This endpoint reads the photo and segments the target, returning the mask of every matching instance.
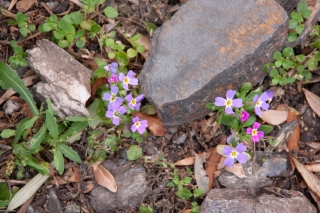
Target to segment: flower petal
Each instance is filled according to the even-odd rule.
[[[138,131],[141,135],[142,134],[147,130],[145,128],[140,126],[138,129]]]
[[[253,127],[254,129],[258,129],[260,127],[260,123],[258,122],[254,122]]]
[[[138,85],[138,79],[136,78],[130,78],[130,84],[133,85]]]
[[[265,102],[261,102],[261,108],[265,110],[268,110],[269,108],[269,104],[268,104]]]
[[[242,101],[244,101],[240,98],[236,98],[238,99],[233,99],[232,102],[232,106],[238,108],[242,107],[243,106]]]
[[[136,125],[134,123],[131,127],[131,131],[134,132],[137,130]]]
[[[224,164],[225,165],[231,167],[234,165],[234,159],[230,157],[229,157],[225,159]]]
[[[140,123],[141,127],[145,127],[144,128],[148,127],[148,121],[146,120],[141,120]]]
[[[255,136],[252,136],[252,141],[255,142],[259,142],[259,137],[257,135],[253,135]]]
[[[128,105],[130,109],[134,110],[134,106],[130,103]]]
[[[263,138],[264,136],[264,132],[263,131],[259,131],[258,130],[257,135],[259,138]]]
[[[126,108],[124,106],[120,106],[122,107],[118,107],[120,108],[118,109],[121,115],[125,113],[126,113]]]
[[[117,126],[118,124],[119,126],[120,120],[119,118],[113,118],[112,123]]]
[[[239,144],[235,147],[237,148],[235,148],[238,153],[242,153],[242,152],[246,151],[247,147],[242,143]]]
[[[140,109],[141,103],[139,101],[136,105],[136,107],[135,107],[137,111]]]
[[[111,86],[111,93],[116,94],[117,94],[119,89],[118,88],[117,86]]]
[[[226,141],[228,145],[229,144],[230,144],[232,137],[232,135],[228,136]]]
[[[222,154],[226,156],[229,156],[231,153],[233,149],[229,146],[225,146],[223,150],[222,149]]]
[[[257,101],[259,97],[259,96],[260,95],[256,94],[253,99],[254,103],[254,105]]]
[[[261,108],[256,106],[255,109],[255,111],[256,115],[260,116],[262,114],[261,109]]]
[[[113,111],[107,111],[106,113],[106,117],[109,118],[113,118]]]
[[[267,93],[268,92],[265,92],[261,94],[260,99],[262,101],[267,101],[269,97]]]
[[[141,119],[137,116],[133,118],[132,121],[134,123],[138,122],[138,121]]]
[[[234,114],[233,110],[232,112],[232,107],[226,107],[225,110],[226,114]]]
[[[122,73],[120,73],[119,75],[119,79],[122,83],[124,81],[125,77],[126,76]]]
[[[241,153],[239,153],[236,159],[237,159],[240,164],[242,164],[246,163],[246,162],[248,159],[249,158],[248,155]]]
[[[103,100],[109,101],[111,96],[111,94],[109,93],[104,93],[103,96]]]
[[[228,90],[226,93],[226,98],[229,99],[233,99],[233,98],[236,93],[236,91],[234,90]]]
[[[226,99],[225,99],[221,97],[216,97],[215,100],[214,104],[217,106],[225,106]]]
[[[129,90],[128,85],[129,84],[125,84],[123,83],[122,85],[124,89],[128,91]]]
[[[142,94],[136,97],[137,102],[138,101],[140,101],[144,99],[144,95]]]
[[[246,133],[251,135],[252,133],[252,128],[247,128],[246,132],[248,132]]]
[[[135,76],[136,74],[131,70],[129,70],[127,74],[127,76],[131,78]]]
[[[131,102],[132,98],[132,94],[131,93],[129,94],[125,97],[125,99],[127,102]]]

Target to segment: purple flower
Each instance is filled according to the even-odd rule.
[[[236,133],[233,129],[229,130],[231,131],[231,135],[227,137],[227,144],[230,144],[232,138],[234,138],[235,141],[238,142],[240,138],[237,136],[237,131]]]
[[[265,92],[261,94],[259,98],[259,96],[260,95],[256,94],[253,99],[255,106],[255,112],[259,117],[262,113],[261,108],[265,110],[268,110],[270,105],[265,102],[267,101],[269,97],[267,93],[268,92]]]
[[[115,103],[111,105],[109,103],[108,107],[108,111],[106,113],[106,117],[111,118],[112,118],[112,123],[115,125],[119,125],[120,121],[120,116],[124,114],[125,112],[126,114],[126,109],[125,107],[118,103]]]
[[[248,155],[242,153],[246,151],[247,147],[242,143],[239,144],[235,147],[237,148],[233,148],[229,146],[225,146],[225,147],[222,152],[223,155],[227,156],[227,157],[224,162],[224,165],[231,167],[234,165],[235,161],[235,159],[241,164],[245,164],[249,157],[248,156]]]
[[[226,93],[226,99],[221,97],[219,97],[215,98],[215,103],[213,103],[217,106],[226,106],[225,110],[226,114],[234,114],[233,110],[232,112],[232,107],[238,108],[242,107],[242,98],[234,99],[233,98],[236,93],[236,91],[234,90],[228,90]]]
[[[134,132],[138,130],[139,133],[142,134],[145,132],[147,127],[148,127],[148,123],[147,120],[142,120],[140,121],[139,117],[135,117],[132,119],[133,125],[131,127],[131,131]]]
[[[258,131],[259,127],[260,127],[260,123],[256,122],[254,122],[253,127],[254,128],[247,128],[247,133],[252,135],[252,141],[257,142],[259,142],[259,139],[264,137],[264,132],[262,131]]]
[[[135,98],[133,98],[131,93],[129,94],[124,98],[127,100],[129,108],[133,109],[131,110],[137,109],[135,110],[139,110],[141,105],[140,101],[144,98],[144,95],[142,94],[138,96]]]
[[[269,90],[265,91],[267,93],[268,97],[268,103],[270,103],[271,102],[273,98],[274,92],[273,90]]]
[[[109,105],[108,106],[116,103],[120,105],[122,104],[123,100],[122,98],[118,97],[117,96],[118,90],[119,90],[117,86],[111,86],[111,93],[104,93],[103,96],[103,100],[109,101]]]
[[[123,87],[125,90],[129,90],[128,86],[129,84],[132,85],[138,85],[138,79],[133,77],[136,75],[132,70],[129,70],[129,71],[126,76],[122,73],[119,74],[119,78],[122,83],[123,81]]]
[[[118,82],[118,78],[117,75],[113,74],[112,73],[110,78],[108,78],[108,82],[111,83],[117,83]]]
[[[109,71],[114,74],[117,72],[118,64],[119,63],[113,62],[112,63],[108,65],[108,64],[105,66],[104,67],[105,70],[108,71]]]
[[[241,113],[240,119],[243,123],[244,122],[248,119],[250,115],[247,111],[243,110]]]

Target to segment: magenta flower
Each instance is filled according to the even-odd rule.
[[[213,103],[217,106],[226,106],[225,110],[226,114],[234,114],[233,110],[232,112],[232,107],[238,108],[242,107],[242,100],[241,98],[233,99],[233,98],[236,93],[236,91],[234,90],[228,90],[226,93],[226,99],[221,97],[219,97],[215,98],[215,103]]]
[[[261,94],[259,98],[259,96],[260,95],[256,94],[253,99],[255,106],[255,112],[259,117],[262,113],[261,108],[265,110],[268,110],[270,105],[265,102],[267,101],[269,97],[267,93],[268,92],[265,92]]]
[[[144,98],[144,95],[142,94],[138,96],[135,98],[133,98],[131,93],[129,94],[124,98],[127,100],[129,108],[133,109],[131,110],[137,109],[135,110],[139,110],[141,105],[140,101]]]
[[[105,66],[104,67],[105,70],[108,71],[109,71],[114,74],[117,72],[118,64],[119,63],[113,62],[112,63],[108,65],[108,64]]]
[[[256,122],[254,122],[253,127],[254,128],[247,128],[247,134],[251,134],[252,136],[252,141],[255,142],[259,142],[259,139],[264,137],[264,132],[262,131],[258,131],[259,127],[260,127],[260,123]]]
[[[250,115],[247,111],[243,110],[241,113],[240,119],[243,123],[244,122],[248,119]]]
[[[270,103],[271,102],[273,98],[274,92],[273,90],[269,90],[265,91],[267,93],[268,97],[268,103]]]
[[[108,82],[111,83],[117,83],[118,82],[118,78],[117,75],[113,74],[110,75],[112,76],[108,78]]]
[[[124,114],[125,112],[126,114],[126,108],[120,104],[116,103],[115,103],[111,105],[109,103],[108,107],[108,111],[106,113],[106,117],[111,118],[112,118],[112,123],[115,125],[119,125],[120,121],[120,116]]]
[[[129,70],[129,71],[126,76],[122,73],[119,74],[119,79],[122,83],[123,81],[123,87],[125,90],[129,90],[128,86],[129,84],[132,85],[138,85],[138,79],[133,77],[136,75],[132,70]]]
[[[245,164],[249,157],[248,156],[248,155],[242,153],[246,151],[247,147],[242,143],[239,144],[235,147],[237,148],[233,148],[229,146],[225,146],[222,152],[222,154],[226,156],[227,157],[224,162],[224,165],[231,167],[234,165],[236,159],[240,164]]]
[[[111,86],[111,93],[104,93],[103,96],[103,100],[109,101],[109,102],[108,106],[116,103],[120,105],[122,104],[123,100],[121,97],[117,97],[118,90],[119,90],[117,86]]]
[[[142,134],[145,132],[147,127],[148,127],[148,123],[147,120],[140,120],[139,117],[135,117],[132,119],[133,125],[131,127],[131,131],[134,132],[138,130],[139,133]]]

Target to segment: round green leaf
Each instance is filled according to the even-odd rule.
[[[282,63],[281,61],[277,61],[276,60],[275,65],[277,68],[280,67],[281,67]]]
[[[304,29],[304,24],[302,24],[298,26],[295,28],[297,34],[301,34]]]
[[[127,50],[127,54],[129,58],[133,58],[137,56],[137,51],[132,48],[130,48]]]
[[[58,40],[62,40],[64,37],[65,36],[63,31],[59,29],[55,30],[53,33],[54,37]]]
[[[93,24],[90,29],[90,32],[94,33],[98,33],[99,32],[101,28],[100,25],[96,24]]]
[[[269,77],[275,77],[276,75],[280,75],[279,74],[278,70],[274,69],[271,70],[269,75],[271,76]]]
[[[116,52],[112,51],[111,51],[107,53],[109,54],[108,55],[109,59],[114,59],[116,55]]]
[[[318,66],[318,61],[313,57],[309,59],[308,62],[308,69],[311,70],[315,70]]]
[[[296,41],[297,37],[297,34],[293,32],[289,32],[287,38],[287,39],[289,42],[293,42]]]
[[[307,18],[311,15],[312,11],[312,10],[307,9],[309,8],[304,8],[303,10],[302,8],[301,15],[305,18]]]
[[[136,48],[136,50],[140,53],[144,53],[145,51],[145,47],[142,45],[138,45]]]
[[[297,61],[301,63],[302,61],[303,63],[305,59],[305,55],[297,55],[296,58]]]
[[[272,85],[277,85],[279,81],[276,79],[272,79]]]
[[[298,23],[296,19],[291,19],[289,22],[289,29],[293,29],[297,27],[298,25]]]
[[[184,188],[180,189],[175,193],[179,198],[187,200],[192,196],[192,194],[187,188]]]
[[[118,11],[114,8],[110,6],[106,7],[103,11],[105,15],[109,18],[116,18],[118,15]]]
[[[277,51],[276,50],[273,54],[273,58],[277,60],[281,59],[282,57],[282,56],[281,52]]]
[[[320,52],[317,52],[314,57],[315,57],[316,60],[320,61]]]
[[[81,38],[77,40],[76,45],[77,47],[82,48],[85,46],[85,39],[86,38],[82,37]]]
[[[27,28],[21,28],[20,30],[20,34],[21,33],[23,37],[26,37],[29,31]]]
[[[79,25],[83,20],[83,15],[82,13],[78,11],[78,12],[71,13],[70,15],[72,19],[74,24]]]
[[[52,26],[51,23],[44,23],[43,26],[43,28],[42,28],[44,32],[48,32],[52,30]]]
[[[2,131],[0,135],[2,138],[8,138],[12,136],[15,136],[16,131],[14,130],[8,129],[6,129]]]
[[[297,13],[296,12],[292,12],[290,15],[291,18],[293,19],[297,19]]]
[[[129,62],[129,59],[126,53],[122,51],[119,51],[115,56],[120,66],[127,66]]]
[[[104,41],[104,44],[109,47],[114,44],[114,39],[110,38],[106,38]]]
[[[74,40],[74,36],[70,34],[69,33],[66,37],[66,40],[70,43],[72,43]]]
[[[283,56],[288,57],[292,57],[290,56],[294,55],[294,53],[293,48],[289,47],[287,47],[283,49],[282,52]]]
[[[28,26],[28,27],[30,31],[34,31],[36,29],[35,25],[31,24]]]
[[[132,145],[127,151],[127,158],[130,160],[135,160],[139,158],[142,154],[142,151],[140,147],[136,145]]]
[[[69,44],[68,41],[64,40],[60,40],[58,43],[58,46],[62,48],[66,48],[68,45]]]

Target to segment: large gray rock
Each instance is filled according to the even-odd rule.
[[[265,74],[262,70],[263,65],[271,60],[273,51],[281,49],[288,30],[288,16],[282,7],[273,0],[190,0],[182,6],[172,19],[164,24],[155,32],[149,56],[139,76],[142,90],[148,100],[155,105],[165,125],[176,125],[202,117],[210,112],[204,106],[209,102],[213,102],[216,96],[225,96],[226,90],[239,88],[246,81],[256,84],[261,81]]]
[[[92,71],[84,66],[65,51],[52,42],[45,39],[37,40],[37,44],[33,49],[27,50],[27,52],[29,65],[37,74],[42,81],[33,86],[33,90],[37,98],[44,102],[46,97],[50,98],[52,102],[54,110],[58,111],[58,115],[61,117],[72,116],[88,116],[89,113],[85,106],[87,100],[89,99],[91,91],[90,82]]]
[[[117,191],[118,192],[114,193],[105,188],[101,186],[96,187],[90,192],[89,201],[91,206],[95,212],[103,213],[107,213],[112,211],[121,210],[127,211],[131,208],[139,206],[146,193],[148,188],[146,182],[146,172],[144,168],[140,165],[136,165],[134,168],[129,165],[124,165],[128,162],[124,160],[109,160],[102,163],[105,168],[112,173],[114,177],[117,184]]]
[[[207,195],[201,206],[201,213],[237,213],[241,212],[246,213],[315,213],[317,212],[315,208],[307,199],[303,194],[297,191],[290,191],[282,189],[272,189],[275,191],[275,195],[269,192],[262,189],[258,192],[254,193],[246,189],[231,189],[225,188],[223,189],[212,189]],[[276,194],[280,194],[283,196],[276,196]]]

